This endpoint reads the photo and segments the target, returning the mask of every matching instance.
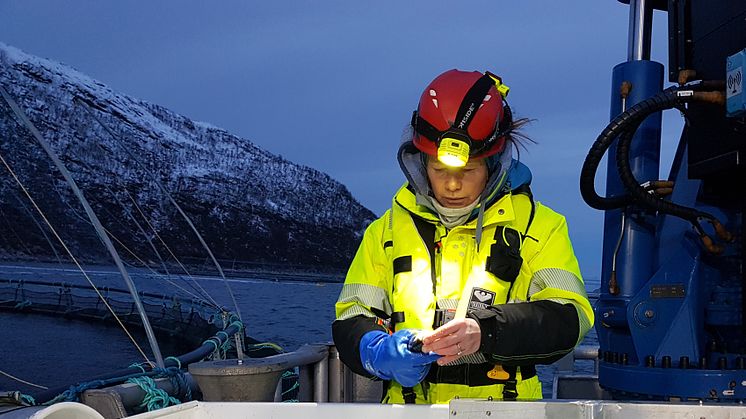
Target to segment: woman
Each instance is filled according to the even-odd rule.
[[[333,337],[343,362],[358,374],[387,381],[384,403],[446,403],[453,398],[534,399],[543,397],[534,365],[552,363],[573,350],[593,324],[593,316],[563,216],[533,200],[530,190],[531,174],[527,167],[512,157],[512,149],[524,120],[515,121],[505,99],[508,89],[495,74],[450,70],[438,76],[424,90],[412,119],[411,137],[400,146],[398,160],[408,182],[394,196],[391,209],[369,226],[349,270],[336,307]]]

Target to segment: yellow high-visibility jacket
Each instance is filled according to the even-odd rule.
[[[542,397],[541,387],[533,365],[551,363],[573,350],[593,324],[593,313],[572,247],[564,217],[538,202],[534,202],[529,191],[507,193],[484,210],[483,231],[478,249],[476,241],[476,219],[447,231],[436,215],[416,203],[414,194],[406,184],[396,193],[392,208],[368,227],[349,270],[336,306],[336,319],[333,325],[333,337],[343,362],[357,373],[370,377],[360,362],[359,345],[361,336],[371,330],[434,329],[442,316],[467,315],[479,322],[482,334],[480,350],[444,366],[433,365],[425,380],[414,388],[403,390],[415,393],[417,403],[446,403],[453,398],[534,399]],[[405,401],[402,388],[397,382],[390,382],[383,402],[400,403]]]

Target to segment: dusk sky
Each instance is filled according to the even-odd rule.
[[[589,208],[579,196],[579,172],[588,149],[609,119],[612,67],[626,60],[629,6],[615,0],[537,1],[304,1],[201,1],[1,0],[0,5],[0,41],[30,53],[67,64],[123,93],[164,106],[193,119],[219,126],[289,160],[321,170],[346,185],[356,199],[380,216],[391,205],[391,197],[404,180],[394,156],[422,90],[433,77],[448,69],[491,71],[501,76],[511,89],[508,99],[516,115],[536,119],[525,132],[536,141],[519,155],[534,173],[533,189],[536,199],[566,215],[583,274],[590,282],[598,282],[601,261],[602,213]],[[677,114],[664,113],[662,177],[666,177],[681,125]],[[653,38],[653,59],[667,65],[666,14],[656,11]],[[603,193],[605,166],[596,178],[597,190]]]

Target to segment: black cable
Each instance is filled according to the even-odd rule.
[[[620,208],[635,203],[652,210],[688,220],[701,232],[698,220],[702,218],[714,220],[712,215],[692,208],[686,207],[661,199],[647,191],[634,177],[629,161],[629,151],[634,134],[645,119],[651,114],[673,108],[681,109],[684,104],[699,99],[691,90],[697,86],[673,86],[635,105],[612,120],[599,136],[589,151],[581,171],[580,187],[583,198],[588,205],[596,209],[604,210]],[[595,192],[594,180],[599,163],[608,148],[618,138],[616,161],[618,172],[626,192],[624,195],[612,197],[601,197]]]
[[[636,131],[645,118],[640,118],[625,131],[619,138],[617,145],[616,163],[618,172],[625,189],[634,200],[634,203],[658,212],[675,216],[686,220],[698,227],[698,220],[702,218],[713,220],[714,216],[696,209],[683,206],[674,203],[660,198],[646,190],[634,176],[630,164],[629,158],[632,139]]]
[[[642,121],[650,114],[663,109],[650,111],[650,107],[656,103],[655,99],[677,90],[679,88],[675,86],[667,89],[656,95],[637,104],[615,117],[599,135],[589,151],[581,170],[580,183],[580,191],[585,202],[594,209],[603,210],[616,209],[630,205],[634,199],[628,193],[623,195],[610,197],[601,197],[596,193],[594,184],[596,172],[603,156],[614,141],[638,119]],[[642,112],[643,116],[639,117]]]

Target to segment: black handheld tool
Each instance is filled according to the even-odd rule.
[[[421,353],[422,352],[423,342],[421,338],[417,336],[416,336],[410,341],[409,346],[409,350],[412,352],[417,352]]]

